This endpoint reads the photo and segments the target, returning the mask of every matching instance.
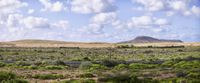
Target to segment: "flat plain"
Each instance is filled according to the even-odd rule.
[[[14,82],[21,83],[81,83],[199,83],[200,72],[200,48],[199,43],[159,43],[127,44],[105,43],[82,43],[51,42],[45,43],[40,41],[36,42],[24,41],[26,42],[19,41],[21,42],[13,42],[1,43],[0,54],[0,81],[4,83],[10,83]]]

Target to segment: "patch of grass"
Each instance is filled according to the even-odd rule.
[[[52,65],[50,66],[45,66],[45,69],[54,70],[61,70],[66,68],[63,66],[56,66]]]
[[[90,73],[83,73],[85,74],[81,74],[80,77],[83,78],[90,78],[95,77],[94,74]]]
[[[44,79],[42,80],[49,79],[60,79],[64,78],[64,76],[59,74],[38,74],[31,76],[36,79]]]
[[[0,83],[28,83],[28,81],[21,79],[17,78],[17,77],[14,73],[10,72],[0,71]]]

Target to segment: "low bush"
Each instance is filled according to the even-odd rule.
[[[200,63],[199,65],[200,61],[195,60],[193,61],[180,61],[180,62],[175,64],[174,67],[180,69],[187,69],[196,68],[200,68]]]
[[[148,79],[149,78],[138,79],[138,78],[135,74],[131,74],[130,72],[123,73],[125,72],[116,72],[116,73],[108,75],[103,76],[105,77],[98,78],[98,82],[101,83],[159,83],[158,80]]]
[[[28,81],[22,79],[18,79],[16,75],[14,73],[10,72],[0,71],[0,83],[28,83]]]
[[[113,68],[116,70],[122,70],[128,68],[128,66],[124,64],[120,64],[116,66]]]
[[[96,83],[96,81],[92,79],[70,79],[72,80],[68,80],[59,82],[60,83]]]
[[[24,66],[25,69],[34,69],[32,70],[36,69],[39,69],[39,67],[34,65],[30,65],[32,66]]]
[[[84,61],[86,62],[81,62],[80,66],[78,67],[81,69],[87,69],[91,67],[92,63],[89,61]]]
[[[99,64],[92,64],[89,69],[89,71],[90,71],[103,70],[107,68],[103,65]]]
[[[26,63],[28,62],[19,61],[15,63],[17,66],[30,66],[32,64]]]
[[[16,77],[16,75],[14,73],[10,72],[8,72],[0,71],[0,81],[7,80],[15,79]]]
[[[83,78],[90,78],[95,77],[94,74],[90,73],[83,73],[85,74],[81,74],[80,77]]]
[[[118,61],[112,60],[104,60],[102,61],[102,65],[103,65],[107,67],[113,67],[119,64]]]
[[[129,65],[129,68],[134,69],[148,69],[155,68],[157,66],[153,64],[147,64],[137,63],[133,63]]]
[[[200,79],[200,73],[196,72],[197,73],[189,73],[187,76],[187,77]]]
[[[30,83],[26,80],[22,79],[12,79],[10,80],[5,80],[0,83]]]
[[[65,69],[65,67],[63,66],[56,66],[50,65],[52,66],[45,66],[45,69],[54,70],[58,70]]]
[[[0,67],[2,67],[6,66],[6,64],[2,62],[0,62]]]
[[[176,63],[172,61],[165,61],[165,62],[161,64],[161,66],[166,67],[174,67],[172,66]]]
[[[36,79],[44,79],[42,80],[51,79],[60,79],[64,78],[64,76],[59,74],[38,74],[31,76]]]

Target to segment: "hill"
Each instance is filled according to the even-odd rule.
[[[27,39],[25,40],[21,40],[6,42],[0,42],[0,47],[73,47],[88,48],[96,48],[109,47],[113,47],[114,45],[110,43],[100,42],[68,42],[64,41],[48,40],[43,40],[31,39]]]
[[[119,43],[156,43],[169,42],[173,42],[180,43],[183,41],[179,40],[173,40],[163,39],[159,39],[147,36],[139,36],[135,38],[135,39],[127,41],[121,42]]]

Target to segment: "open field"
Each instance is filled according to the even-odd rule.
[[[39,47],[0,47],[0,81],[4,83],[12,83],[13,81],[19,83],[28,83],[26,82],[35,83],[96,83],[199,83],[200,81],[200,46],[185,46],[177,47],[173,46],[159,47],[150,46],[146,47],[124,46],[118,45],[122,47],[118,47],[90,48],[71,48]]]
[[[168,46],[200,46],[200,42],[188,42],[182,43],[172,42],[156,43],[138,43],[134,44],[130,43],[131,44],[127,43],[123,43],[121,44],[117,43],[113,43],[97,42],[69,42],[59,41],[43,40],[18,40],[20,41],[4,42],[0,42],[0,47],[72,47],[89,48],[101,48],[116,47],[120,45],[132,45],[138,47],[144,47],[153,46],[157,47]]]

